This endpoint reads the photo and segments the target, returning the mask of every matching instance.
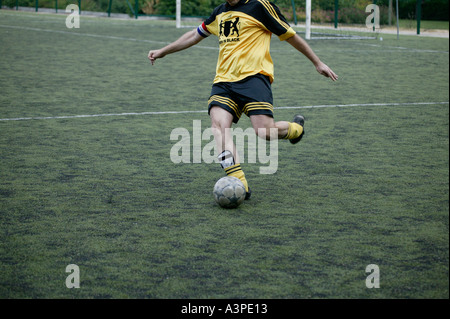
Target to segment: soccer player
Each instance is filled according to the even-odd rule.
[[[273,115],[273,101],[271,85],[274,79],[273,63],[269,52],[272,33],[277,35],[281,41],[286,41],[311,61],[319,73],[335,81],[339,78],[328,66],[321,61],[308,45],[289,25],[277,6],[266,0],[226,0],[223,4],[219,5],[207,19],[197,28],[186,33],[174,42],[158,50],[149,50],[148,57],[153,66],[156,60],[169,54],[189,48],[212,34],[218,37],[220,49],[216,70],[216,74],[208,104],[208,110],[217,147],[220,154],[218,158],[227,175],[239,178],[247,189],[246,200],[251,194],[245,175],[242,170],[236,149],[229,130],[233,123],[237,123],[243,113],[248,116],[257,135],[268,140],[275,139],[287,139],[294,144],[299,142],[304,134],[304,116],[296,115],[292,122],[284,121],[275,121]]]

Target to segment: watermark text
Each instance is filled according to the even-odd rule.
[[[67,17],[65,21],[66,27],[70,29],[75,28],[80,28],[80,21],[79,8],[78,6],[74,4],[71,4],[67,6],[65,10],[66,13],[70,13]]]
[[[219,163],[217,156],[219,153],[217,143],[214,137],[214,132],[212,128],[202,129],[201,120],[193,120],[192,134],[187,128],[177,128],[173,129],[170,135],[170,141],[177,141],[172,147],[170,151],[170,158],[173,163]],[[255,163],[266,164],[259,168],[260,174],[274,174],[278,168],[278,138],[268,141],[262,138],[258,138],[253,128],[241,129],[243,128],[225,128],[225,138],[232,139],[236,147],[236,151],[240,159],[240,163]],[[271,131],[277,129],[270,129],[270,136],[274,136],[278,133]],[[258,135],[263,136],[265,133],[260,131]],[[226,148],[221,147],[223,151]]]

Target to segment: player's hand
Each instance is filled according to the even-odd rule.
[[[153,51],[149,51],[148,55],[148,59],[149,59],[152,65],[154,65],[156,59],[164,57],[163,53],[162,55],[160,51],[161,50],[155,50]]]
[[[327,65],[322,62],[319,62],[316,66],[316,70],[321,74],[324,76],[329,78],[334,81],[337,81],[338,77],[338,75],[333,72]]]

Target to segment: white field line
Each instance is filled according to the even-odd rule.
[[[363,46],[367,46],[383,48],[395,49],[400,51],[418,53],[440,53],[449,54],[449,51],[432,50],[424,49],[416,49],[403,47],[395,46],[386,46],[377,44],[361,43],[355,43],[355,44]],[[383,52],[386,50],[382,50]]]
[[[428,105],[432,105],[449,104],[448,100],[445,102],[417,102],[395,103],[381,103],[359,104],[345,104],[325,105],[303,106],[291,106],[279,107],[275,107],[275,109],[294,109],[315,108],[320,108],[341,107],[351,107],[360,106],[364,107],[379,106],[409,106]]]
[[[116,113],[95,114],[87,115],[73,115],[59,116],[37,117],[28,117],[6,118],[0,118],[0,121],[13,121],[36,120],[70,119],[83,118],[108,117],[135,116],[154,115],[177,114],[184,114],[207,113],[207,110],[194,110],[190,111],[184,110],[186,111],[170,111],[148,112],[138,112]],[[344,104],[324,105],[294,106],[276,107],[273,109],[303,109],[326,108],[360,107],[387,106],[410,106],[433,105],[447,105],[450,103],[448,102],[422,102],[400,103],[382,103],[360,104]]]

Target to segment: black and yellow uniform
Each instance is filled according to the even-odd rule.
[[[273,61],[270,55],[270,43],[272,34],[276,34],[282,41],[295,35],[295,31],[288,24],[278,8],[267,0],[242,0],[234,6],[224,3],[215,9],[210,17],[196,29],[201,36],[206,37],[212,34],[216,35],[219,39],[220,48],[213,88],[209,102],[209,108],[216,105],[228,110],[234,117],[234,122],[238,121],[242,113],[249,116],[255,114],[266,114],[273,117],[271,85],[274,79]]]
[[[231,6],[227,3],[223,3],[214,10],[211,16],[207,19],[197,28],[197,32],[203,37],[207,37],[214,33],[219,39],[219,54],[214,82],[208,104],[208,112],[214,106],[218,106],[233,114],[233,122],[237,123],[243,112],[248,116],[264,114],[273,117],[273,101],[271,85],[274,79],[274,70],[273,63],[270,53],[270,45],[272,34],[277,35],[280,40],[285,40],[295,35],[295,31],[291,28],[278,8],[267,0],[240,0],[236,5]],[[246,200],[250,197],[251,193],[244,173],[239,163],[234,162],[233,154],[225,149],[219,156],[220,162],[227,175],[239,178],[243,183],[247,191]],[[303,127],[295,123],[289,123],[289,129],[285,139],[297,138],[303,131]]]
[[[289,25],[277,7],[273,4],[266,0],[242,0],[234,6],[224,3],[216,8],[211,15],[198,29],[199,34],[204,37],[214,34],[219,38],[220,49],[215,78],[213,83],[224,82],[235,82],[259,73],[269,76],[271,83],[274,79],[273,70],[273,62],[269,52],[272,33],[277,35],[282,41],[293,36],[295,32]]]
[[[268,76],[261,74],[257,74],[236,82],[220,82],[213,85],[211,92],[211,96],[208,101],[209,109],[213,106],[219,106],[225,109],[233,115],[233,122],[237,123],[242,113],[246,114],[247,116],[264,114],[273,117],[273,99],[270,80]]]

